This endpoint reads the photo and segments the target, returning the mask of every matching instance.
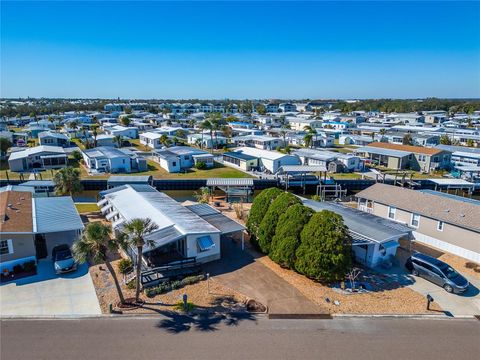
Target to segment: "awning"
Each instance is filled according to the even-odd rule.
[[[97,202],[97,206],[99,207],[103,207],[103,205],[105,205],[108,201],[109,200],[105,198],[105,199],[100,200],[102,201]]]
[[[112,228],[117,229],[125,222],[125,219],[122,218],[116,221],[112,224]]]
[[[210,236],[203,236],[198,238],[197,239],[197,243],[201,251],[206,251],[216,246],[214,242],[211,238]]]
[[[106,215],[106,220],[110,220],[111,219],[117,215],[118,215],[118,211],[114,211],[109,213]]]
[[[111,207],[112,209],[112,205],[110,204],[108,204],[103,207],[101,209],[102,214],[105,214]]]
[[[395,240],[390,240],[392,241],[388,241],[380,244],[382,245],[381,246],[385,247],[383,248],[387,248],[398,247],[399,245],[399,243]]]

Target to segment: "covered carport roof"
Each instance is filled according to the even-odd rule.
[[[284,165],[277,171],[280,173],[307,173],[322,172],[326,172],[329,170],[323,165]]]
[[[206,185],[209,186],[252,186],[254,185],[253,178],[208,178],[207,181]]]
[[[196,214],[219,230],[220,230],[222,235],[224,235],[236,232],[242,232],[247,228],[239,223],[224,215],[219,211],[206,204],[194,204],[192,205],[186,205],[187,208]]]

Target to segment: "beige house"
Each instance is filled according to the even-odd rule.
[[[415,240],[445,251],[465,258],[480,264],[480,201],[429,190],[412,190],[395,186],[378,183],[356,194],[358,201],[358,208],[363,211],[407,225],[414,229],[412,233]]]
[[[0,270],[3,274],[5,271],[12,272],[15,265],[22,265],[27,262],[50,257],[52,249],[57,245],[64,244],[71,245],[76,240],[83,230],[84,226],[71,197],[35,197],[30,191],[16,191],[9,190],[0,192]]]
[[[448,169],[451,165],[451,152],[437,148],[431,148],[419,146],[404,145],[378,142],[374,142],[367,146],[356,149],[355,153],[362,156],[375,164],[398,170],[403,169],[408,169],[427,172],[440,169]]]

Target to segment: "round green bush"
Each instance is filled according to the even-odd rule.
[[[318,281],[329,281],[342,280],[351,267],[352,260],[351,255],[351,239],[348,233],[348,229],[343,222],[343,218],[339,215],[327,210],[323,210],[314,214],[310,219],[301,232],[301,242],[296,252],[295,268],[298,272]]]
[[[258,246],[263,253],[268,254],[270,251],[272,239],[274,237],[278,221],[281,215],[285,213],[290,206],[297,204],[301,204],[299,198],[292,194],[287,192],[284,192],[276,197],[274,201],[270,205],[258,228],[257,237]]]
[[[300,236],[304,226],[307,224],[314,212],[313,210],[301,204],[296,204],[291,206],[280,216],[274,236],[272,240],[269,257],[274,261],[283,267],[290,268],[294,268],[296,257],[296,251],[300,243]]]
[[[133,264],[132,260],[124,258],[122,258],[118,263],[118,269],[120,273],[125,275],[133,269]]]
[[[247,228],[251,236],[251,240],[255,243],[258,228],[268,209],[270,205],[275,199],[278,196],[284,192],[277,188],[269,188],[264,190],[259,194],[255,198],[252,205],[247,221]]]

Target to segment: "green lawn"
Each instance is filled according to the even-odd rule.
[[[100,211],[99,210],[98,206],[94,203],[75,203],[75,206],[77,210],[80,214],[94,212]]]

